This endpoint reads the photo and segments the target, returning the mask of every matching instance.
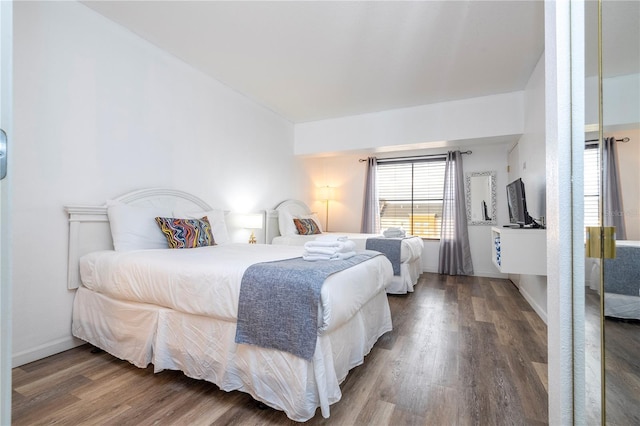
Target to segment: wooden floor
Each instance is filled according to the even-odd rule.
[[[413,294],[389,297],[394,328],[377,342],[363,365],[352,370],[342,385],[343,399],[331,407],[331,418],[323,419],[319,412],[307,424],[356,425],[533,425],[547,423],[547,328],[509,280],[472,277],[450,277],[424,273]],[[225,392],[206,382],[190,379],[178,372],[166,371],[153,375],[152,368],[140,369],[105,353],[93,354],[87,345],[13,369],[13,425],[51,424],[78,425],[82,424],[127,425],[165,424],[178,425],[225,425],[294,424],[281,412],[260,406],[247,395],[239,392]]]

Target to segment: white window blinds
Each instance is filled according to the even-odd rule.
[[[445,159],[438,158],[431,160],[425,160],[417,162],[398,162],[378,164],[377,173],[377,185],[380,204],[381,228],[385,229],[389,227],[403,227],[408,233],[426,238],[439,239],[440,233],[444,181]]]
[[[600,179],[600,158],[598,144],[587,145],[584,151],[584,226],[600,226],[599,215]]]

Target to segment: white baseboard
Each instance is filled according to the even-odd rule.
[[[490,271],[488,272],[482,271],[484,272],[474,272],[474,276],[492,278],[504,279],[508,279],[508,275],[498,272],[494,272]],[[439,274],[437,269],[427,268],[423,268],[422,272]]]
[[[485,271],[477,272],[478,271],[474,272],[474,276],[475,276],[500,279],[508,279],[508,275],[503,273],[490,271]]]
[[[534,298],[529,295],[523,287],[520,287],[519,290],[522,295],[525,299],[539,316],[543,320],[546,325],[547,323],[547,317],[546,306],[544,309],[536,302]]]
[[[17,353],[13,354],[12,359],[12,368],[18,367],[25,364],[42,359],[55,354],[68,350],[86,343],[79,339],[78,339],[71,336],[63,338]]]

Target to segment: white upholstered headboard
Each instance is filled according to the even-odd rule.
[[[68,289],[77,289],[80,283],[79,268],[79,259],[84,255],[94,251],[114,249],[107,213],[107,204],[99,206],[73,205],[64,207],[69,216],[68,278],[67,283]],[[151,188],[134,191],[113,199],[113,201],[143,207],[164,207],[171,210],[188,211],[207,211],[212,209],[205,201],[191,194],[179,190],[160,188]]]
[[[273,238],[281,235],[278,222],[279,212],[286,211],[290,213],[294,216],[308,215],[312,213],[309,207],[303,201],[291,199],[280,202],[273,210],[267,210],[266,227],[266,243],[271,245]]]

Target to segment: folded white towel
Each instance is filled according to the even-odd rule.
[[[395,228],[391,227],[393,228],[388,228],[385,230],[383,232],[384,237],[389,238],[397,238],[402,237],[402,238],[406,236],[406,232],[401,228]]]
[[[309,241],[305,242],[304,246],[305,248],[314,247],[339,247],[343,246],[344,242],[342,241],[323,241],[311,240],[313,241]]]
[[[345,235],[322,235],[318,237],[316,237],[314,241],[345,241],[349,238]]]
[[[330,256],[340,252],[340,249],[331,247],[307,247],[309,248],[305,248],[304,254],[313,254]]]
[[[326,261],[330,260],[330,256],[321,255],[307,254],[303,254],[302,258],[306,261]]]
[[[348,252],[344,252],[338,253],[332,256],[330,260],[342,260],[350,258],[356,255],[356,252],[354,251],[350,251]]]
[[[342,260],[347,259],[356,255],[356,251],[350,251],[352,252],[336,253],[332,255],[312,254],[303,254],[303,259],[307,261],[327,261]]]
[[[336,251],[342,251],[342,252],[355,250],[356,246],[354,241],[349,240],[339,241],[322,241],[312,240],[314,241],[309,241],[304,244],[305,250],[324,249],[328,249]]]
[[[316,240],[307,242],[304,246],[303,259],[312,261],[319,260],[331,260],[346,259],[355,255],[356,246],[355,242],[347,239],[343,240],[327,241],[318,241]]]

